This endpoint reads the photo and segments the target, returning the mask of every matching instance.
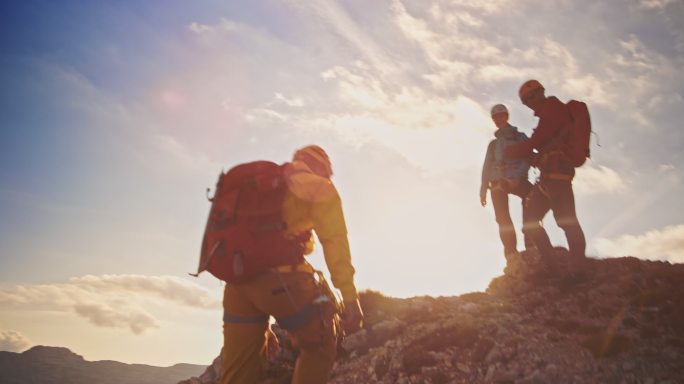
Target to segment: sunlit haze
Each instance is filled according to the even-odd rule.
[[[209,207],[205,194],[221,171],[241,162],[263,159],[286,163],[297,148],[314,143],[323,146],[332,158],[335,182],[343,201],[358,289],[376,290],[395,297],[455,295],[485,289],[492,278],[501,274],[505,262],[491,206],[481,207],[479,200],[480,172],[486,149],[496,130],[488,111],[497,102],[508,106],[511,123],[530,136],[537,119],[516,97],[521,82],[534,77],[561,100],[578,99],[588,103],[596,136],[592,137],[592,159],[578,171],[575,186],[578,213],[592,257],[633,256],[676,262],[684,262],[683,178],[684,154],[684,2],[674,0],[546,1],[347,0],[194,2],[171,0],[146,2],[4,1],[0,7],[0,336],[0,350],[22,351],[35,344],[65,346],[89,360],[105,359],[159,365],[211,362],[222,346],[222,284],[207,273],[194,279],[202,233]],[[566,245],[551,216],[544,221],[554,244]],[[511,198],[511,213],[520,234],[520,200]],[[315,266],[325,269],[320,247],[309,259]]]

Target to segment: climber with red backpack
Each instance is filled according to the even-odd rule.
[[[553,213],[556,223],[564,232],[567,240],[570,256],[576,260],[582,260],[586,257],[585,253],[586,243],[585,236],[577,218],[572,183],[575,173],[575,167],[581,166],[589,155],[589,138],[591,130],[589,114],[585,104],[574,100],[566,104],[552,96],[546,96],[544,87],[536,80],[528,80],[519,88],[519,96],[522,103],[533,111],[539,119],[538,124],[528,141],[509,146],[504,151],[504,158],[528,158],[540,171],[540,178],[528,196],[524,209],[529,220],[523,224],[523,231],[533,242],[542,256],[551,256],[554,250],[546,232],[541,225],[541,221],[550,209]]]
[[[528,179],[528,173],[530,165],[527,159],[503,159],[503,151],[510,145],[528,140],[527,136],[509,123],[509,116],[508,109],[502,104],[496,104],[491,109],[491,117],[497,129],[494,134],[495,138],[488,145],[482,169],[480,192],[480,201],[483,208],[487,203],[487,190],[489,190],[501,241],[503,245],[505,258],[508,263],[517,253],[517,240],[514,226],[510,215],[509,204],[509,195],[519,196],[523,202],[533,186]],[[523,209],[523,222],[527,220],[526,215],[527,211]],[[525,243],[528,248],[531,243],[525,235]]]
[[[363,326],[363,316],[354,282],[354,274],[340,196],[331,180],[332,167],[326,152],[318,146],[310,145],[295,152],[291,162],[280,165],[264,160],[239,165],[220,175],[214,194],[202,244],[198,273],[206,270],[226,283],[223,301],[224,340],[221,384],[236,383],[257,383],[264,379],[264,360],[269,349],[270,317],[274,317],[280,328],[287,331],[293,344],[299,351],[291,383],[326,383],[336,358],[337,343],[341,335],[355,332]],[[314,242],[313,231],[321,243],[325,260],[334,286],[341,291],[342,303],[338,303],[337,297],[329,287],[322,274],[305,261],[305,256],[313,251]]]

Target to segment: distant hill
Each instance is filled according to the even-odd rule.
[[[390,298],[376,292],[362,292],[361,299],[366,316],[366,329],[345,339],[329,383],[336,384],[387,383],[513,383],[517,384],[614,383],[672,384],[684,382],[684,264],[640,260],[632,257],[571,262],[566,250],[559,249],[553,258],[542,260],[533,252],[524,253],[507,267],[504,275],[493,279],[486,291],[451,297],[418,297],[407,299]],[[268,368],[269,384],[289,383],[295,354],[288,346],[287,333],[276,330],[284,348]],[[217,384],[222,359],[217,358],[201,376],[185,380],[181,384]]]
[[[36,346],[22,353],[0,352],[0,383],[5,384],[165,384],[174,383],[186,377],[198,375],[205,370],[205,366],[186,364],[179,364],[169,367],[160,367],[138,364],[127,364],[114,361],[85,361],[83,357],[72,352],[68,348],[40,346]]]

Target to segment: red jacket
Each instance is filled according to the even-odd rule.
[[[539,121],[529,140],[516,144],[508,146],[504,151],[503,155],[505,159],[522,158],[531,158],[533,153],[533,149],[537,150],[542,157],[553,148],[549,148],[550,145],[561,129],[572,122],[571,114],[567,106],[554,96],[550,96],[545,100],[535,112],[535,116],[539,117]],[[560,172],[565,174],[574,175],[574,167],[565,161],[553,161],[552,164],[540,164],[539,168],[542,174],[549,172],[554,173]]]

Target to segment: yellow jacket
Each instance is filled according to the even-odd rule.
[[[354,283],[354,276],[355,270],[351,262],[351,257],[347,235],[347,230],[340,196],[331,180],[314,174],[304,162],[294,161],[285,165],[285,176],[288,186],[288,190],[283,205],[283,218],[287,225],[287,235],[297,236],[311,229],[315,232],[323,248],[324,257],[334,286],[340,290],[344,300],[349,301],[357,299],[358,295]],[[307,245],[305,254],[310,254],[314,247],[314,240],[312,236]]]

